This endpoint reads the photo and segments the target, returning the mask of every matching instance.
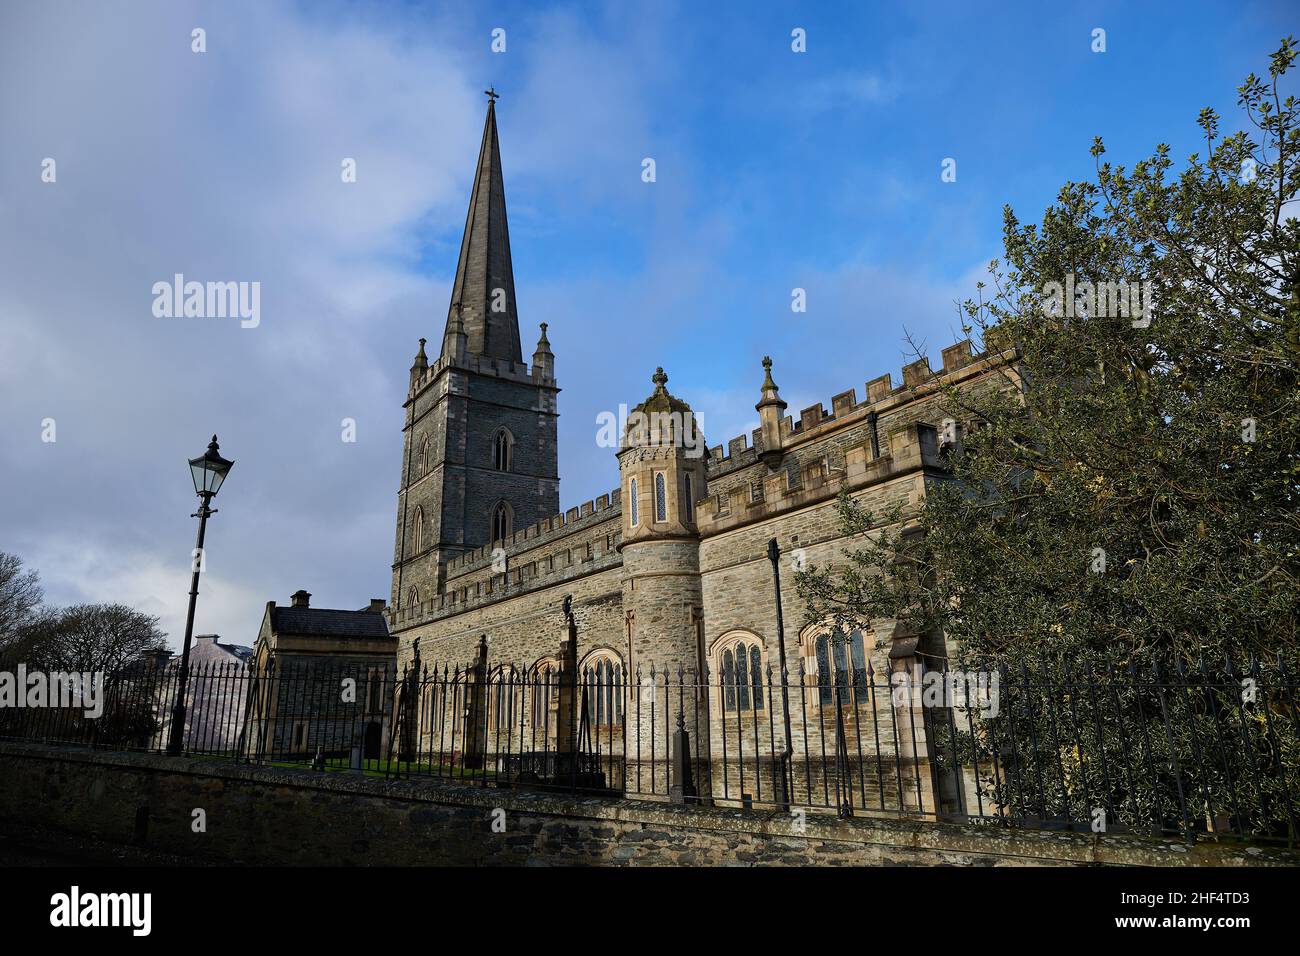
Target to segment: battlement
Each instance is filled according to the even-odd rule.
[[[830,412],[819,402],[800,411],[798,418],[786,416],[779,422],[782,443],[797,444],[812,433],[832,424],[839,424],[855,412],[878,413],[900,406],[938,390],[942,386],[983,370],[991,360],[1006,356],[1007,346],[990,331],[988,338],[989,350],[976,354],[969,339],[964,339],[941,350],[942,365],[932,370],[928,357],[907,364],[901,368],[901,384],[895,385],[890,372],[865,382],[865,400],[859,402],[855,387],[831,396]],[[711,474],[739,469],[757,462],[763,448],[761,429],[754,429],[751,433],[738,436],[727,442],[710,448],[708,464]]]
[[[759,483],[734,485],[725,491],[713,493],[696,504],[699,533],[705,536],[766,519],[780,513],[834,497],[844,490],[853,490],[926,469],[941,471],[947,469],[941,453],[938,430],[932,425],[914,421],[891,430],[888,437],[888,451],[875,456],[869,439],[845,449],[844,467],[829,471],[814,469],[804,471],[783,468],[766,474]]]
[[[501,543],[508,564],[511,557],[553,541],[577,530],[577,524],[588,525],[598,523],[621,512],[621,489],[615,489],[609,493],[514,532],[508,541]],[[450,559],[446,566],[448,577],[459,576],[491,565],[497,545],[489,544]]]
[[[503,565],[493,565],[491,549],[479,549],[449,561],[447,585],[440,593],[414,605],[389,610],[390,626],[402,628],[464,613],[595,573],[621,567],[621,527],[600,535],[600,525],[620,515],[617,499],[607,495],[548,520],[560,523],[547,532],[545,521],[524,530],[507,544],[508,553]],[[584,536],[583,532],[597,529],[597,537]]]
[[[469,353],[464,359],[456,361],[447,356],[440,356],[418,377],[412,380],[410,394],[417,394],[430,384],[447,368],[527,384],[554,386],[555,380],[543,373],[541,369],[524,362],[517,362]]]

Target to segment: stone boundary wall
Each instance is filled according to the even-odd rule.
[[[41,826],[116,843],[131,843],[197,860],[262,865],[1043,865],[1298,865],[1300,854],[1280,849],[1203,843],[1191,846],[1176,840],[982,828],[976,826],[807,815],[803,834],[788,814],[677,807],[666,804],[458,786],[427,780],[404,780],[243,765],[204,759],[72,750],[0,741],[0,822]],[[193,809],[206,811],[206,833],[192,832]],[[505,810],[505,832],[493,832],[492,818],[496,809]]]

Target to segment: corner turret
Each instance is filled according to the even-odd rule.
[[[660,366],[652,377],[654,392],[629,413],[618,458],[624,493],[623,540],[625,544],[646,539],[694,535],[696,531],[695,502],[705,495],[706,444],[689,404],[673,396],[666,388],[668,377]]]

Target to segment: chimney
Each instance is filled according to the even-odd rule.
[[[291,595],[291,606],[305,608],[309,607],[309,601],[311,594],[301,589]]]
[[[371,598],[369,604],[369,611],[377,613],[382,613],[385,609],[387,601],[382,598]]]

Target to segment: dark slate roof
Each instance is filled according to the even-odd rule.
[[[274,631],[279,634],[312,635],[346,637],[387,638],[389,634],[385,616],[377,612],[288,606],[271,609],[271,624]]]
[[[247,661],[252,657],[253,649],[247,646],[226,644],[218,641],[217,645],[238,658],[242,661]]]
[[[447,329],[450,330],[459,302],[468,353],[517,362],[522,362],[511,254],[494,102],[490,100],[488,108],[449,308]],[[491,308],[494,289],[504,289],[504,310],[494,312]]]

